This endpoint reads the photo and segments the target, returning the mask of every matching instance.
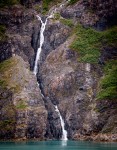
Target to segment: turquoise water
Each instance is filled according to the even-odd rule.
[[[0,142],[0,150],[117,150],[117,143],[100,143],[86,142],[70,141],[65,142],[59,141],[43,141],[39,142]]]

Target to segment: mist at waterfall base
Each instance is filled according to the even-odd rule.
[[[33,142],[29,141],[31,142],[0,142],[0,150],[117,150],[117,143],[100,143],[86,142],[70,141],[43,141],[37,142],[31,141]],[[66,144],[63,143],[65,142]]]

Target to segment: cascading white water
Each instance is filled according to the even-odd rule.
[[[38,48],[35,61],[33,73],[36,75],[38,71],[38,62],[39,62],[42,49],[42,48],[44,41],[44,33],[47,22],[49,18],[53,18],[54,16],[55,11],[56,13],[56,8],[55,8],[46,19],[44,23],[39,15],[37,15],[38,20],[41,21],[41,25],[40,36],[40,47]],[[65,124],[63,119],[57,106],[55,106],[55,111],[58,112],[59,117],[60,119],[62,130],[62,139],[63,141],[67,141],[68,140],[67,135],[67,131],[65,129]],[[64,4],[61,4],[60,7],[61,8]],[[44,95],[42,93],[41,91],[42,97],[44,97]],[[66,145],[66,143],[64,143],[62,144]],[[39,84],[38,85],[39,87]]]
[[[40,47],[38,48],[36,57],[35,62],[33,73],[36,75],[37,74],[38,66],[38,61],[40,60],[40,56],[42,48],[42,46],[44,42],[44,33],[47,22],[47,18],[45,22],[45,24],[42,20],[41,17],[37,15],[38,20],[42,21],[41,22],[41,26],[40,35]]]
[[[39,15],[37,15],[38,20],[41,21],[41,25],[40,36],[40,47],[38,48],[35,61],[33,73],[36,75],[38,70],[38,62],[39,62],[42,49],[42,48],[44,41],[44,33],[47,22],[49,18],[53,18],[55,13],[56,13],[56,8],[54,8],[51,12],[49,16],[46,18],[45,22],[43,22],[43,21]],[[64,3],[60,3],[62,4],[58,7],[62,8],[60,7],[64,6],[64,4],[66,1],[66,0],[62,2]]]
[[[45,22],[44,23],[39,15],[37,15],[38,20],[41,21],[41,25],[40,34],[40,47],[38,48],[35,61],[33,73],[36,75],[38,70],[38,61],[40,60],[40,56],[41,54],[42,48],[44,41],[44,33],[47,22],[49,18],[53,18],[54,12],[56,12],[56,9],[52,11],[50,15],[46,18]]]
[[[65,124],[63,119],[57,106],[56,104],[55,107],[55,111],[59,113],[58,114],[60,119],[62,130],[62,140],[63,140],[67,141],[68,140],[67,135],[67,131],[65,129]]]

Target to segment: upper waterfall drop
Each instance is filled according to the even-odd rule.
[[[42,48],[44,41],[44,33],[45,29],[48,19],[49,19],[53,18],[55,13],[56,13],[57,9],[56,7],[52,10],[51,10],[50,14],[46,19],[44,23],[43,21],[39,15],[36,15],[39,21],[41,21],[40,37],[40,45],[37,51],[35,62],[34,67],[33,73],[36,75],[38,71],[38,61],[40,60],[40,56],[41,54]],[[60,4],[61,5],[57,8],[61,7],[60,8],[63,6],[64,6],[65,2],[68,2],[65,0]]]
[[[53,18],[54,14],[56,11],[56,9],[52,11],[50,15],[46,18],[45,22],[43,22],[43,21],[39,15],[37,15],[38,20],[41,21],[41,25],[40,34],[40,47],[38,48],[35,61],[33,73],[36,75],[38,70],[38,61],[40,60],[40,56],[41,54],[42,48],[44,41],[44,33],[45,29],[48,19]]]
[[[65,124],[63,119],[57,106],[56,104],[55,106],[55,111],[59,113],[58,114],[60,118],[62,130],[62,140],[67,141],[68,140],[67,135],[67,131],[65,129]]]
[[[42,50],[42,46],[44,42],[44,33],[47,22],[47,18],[48,19],[47,17],[45,22],[46,23],[44,23],[39,15],[37,15],[38,20],[42,21],[41,22],[41,26],[40,35],[40,46],[37,51],[35,62],[33,73],[36,75],[38,70],[38,62],[40,59],[40,55]]]

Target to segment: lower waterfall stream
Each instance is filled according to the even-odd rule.
[[[38,20],[41,21],[40,37],[40,45],[37,51],[35,62],[34,67],[33,73],[36,75],[37,75],[38,69],[38,64],[40,60],[40,56],[42,51],[42,47],[44,42],[44,33],[48,19],[53,17],[54,13],[55,11],[56,13],[56,8],[55,8],[46,19],[44,23],[43,21],[39,15],[37,15]],[[67,131],[65,129],[65,124],[63,119],[57,106],[55,106],[55,111],[58,112],[58,117],[59,115],[62,131],[62,136],[61,140],[67,141],[68,140],[67,135]],[[43,97],[45,96],[43,95],[41,91],[42,98]],[[40,87],[39,83],[38,84]],[[61,5],[60,6],[61,8]]]
[[[62,140],[68,141],[66,140],[68,140],[67,135],[67,131],[65,129],[65,124],[63,119],[57,106],[56,104],[55,109],[55,111],[58,112],[59,117],[60,119],[62,130]]]

